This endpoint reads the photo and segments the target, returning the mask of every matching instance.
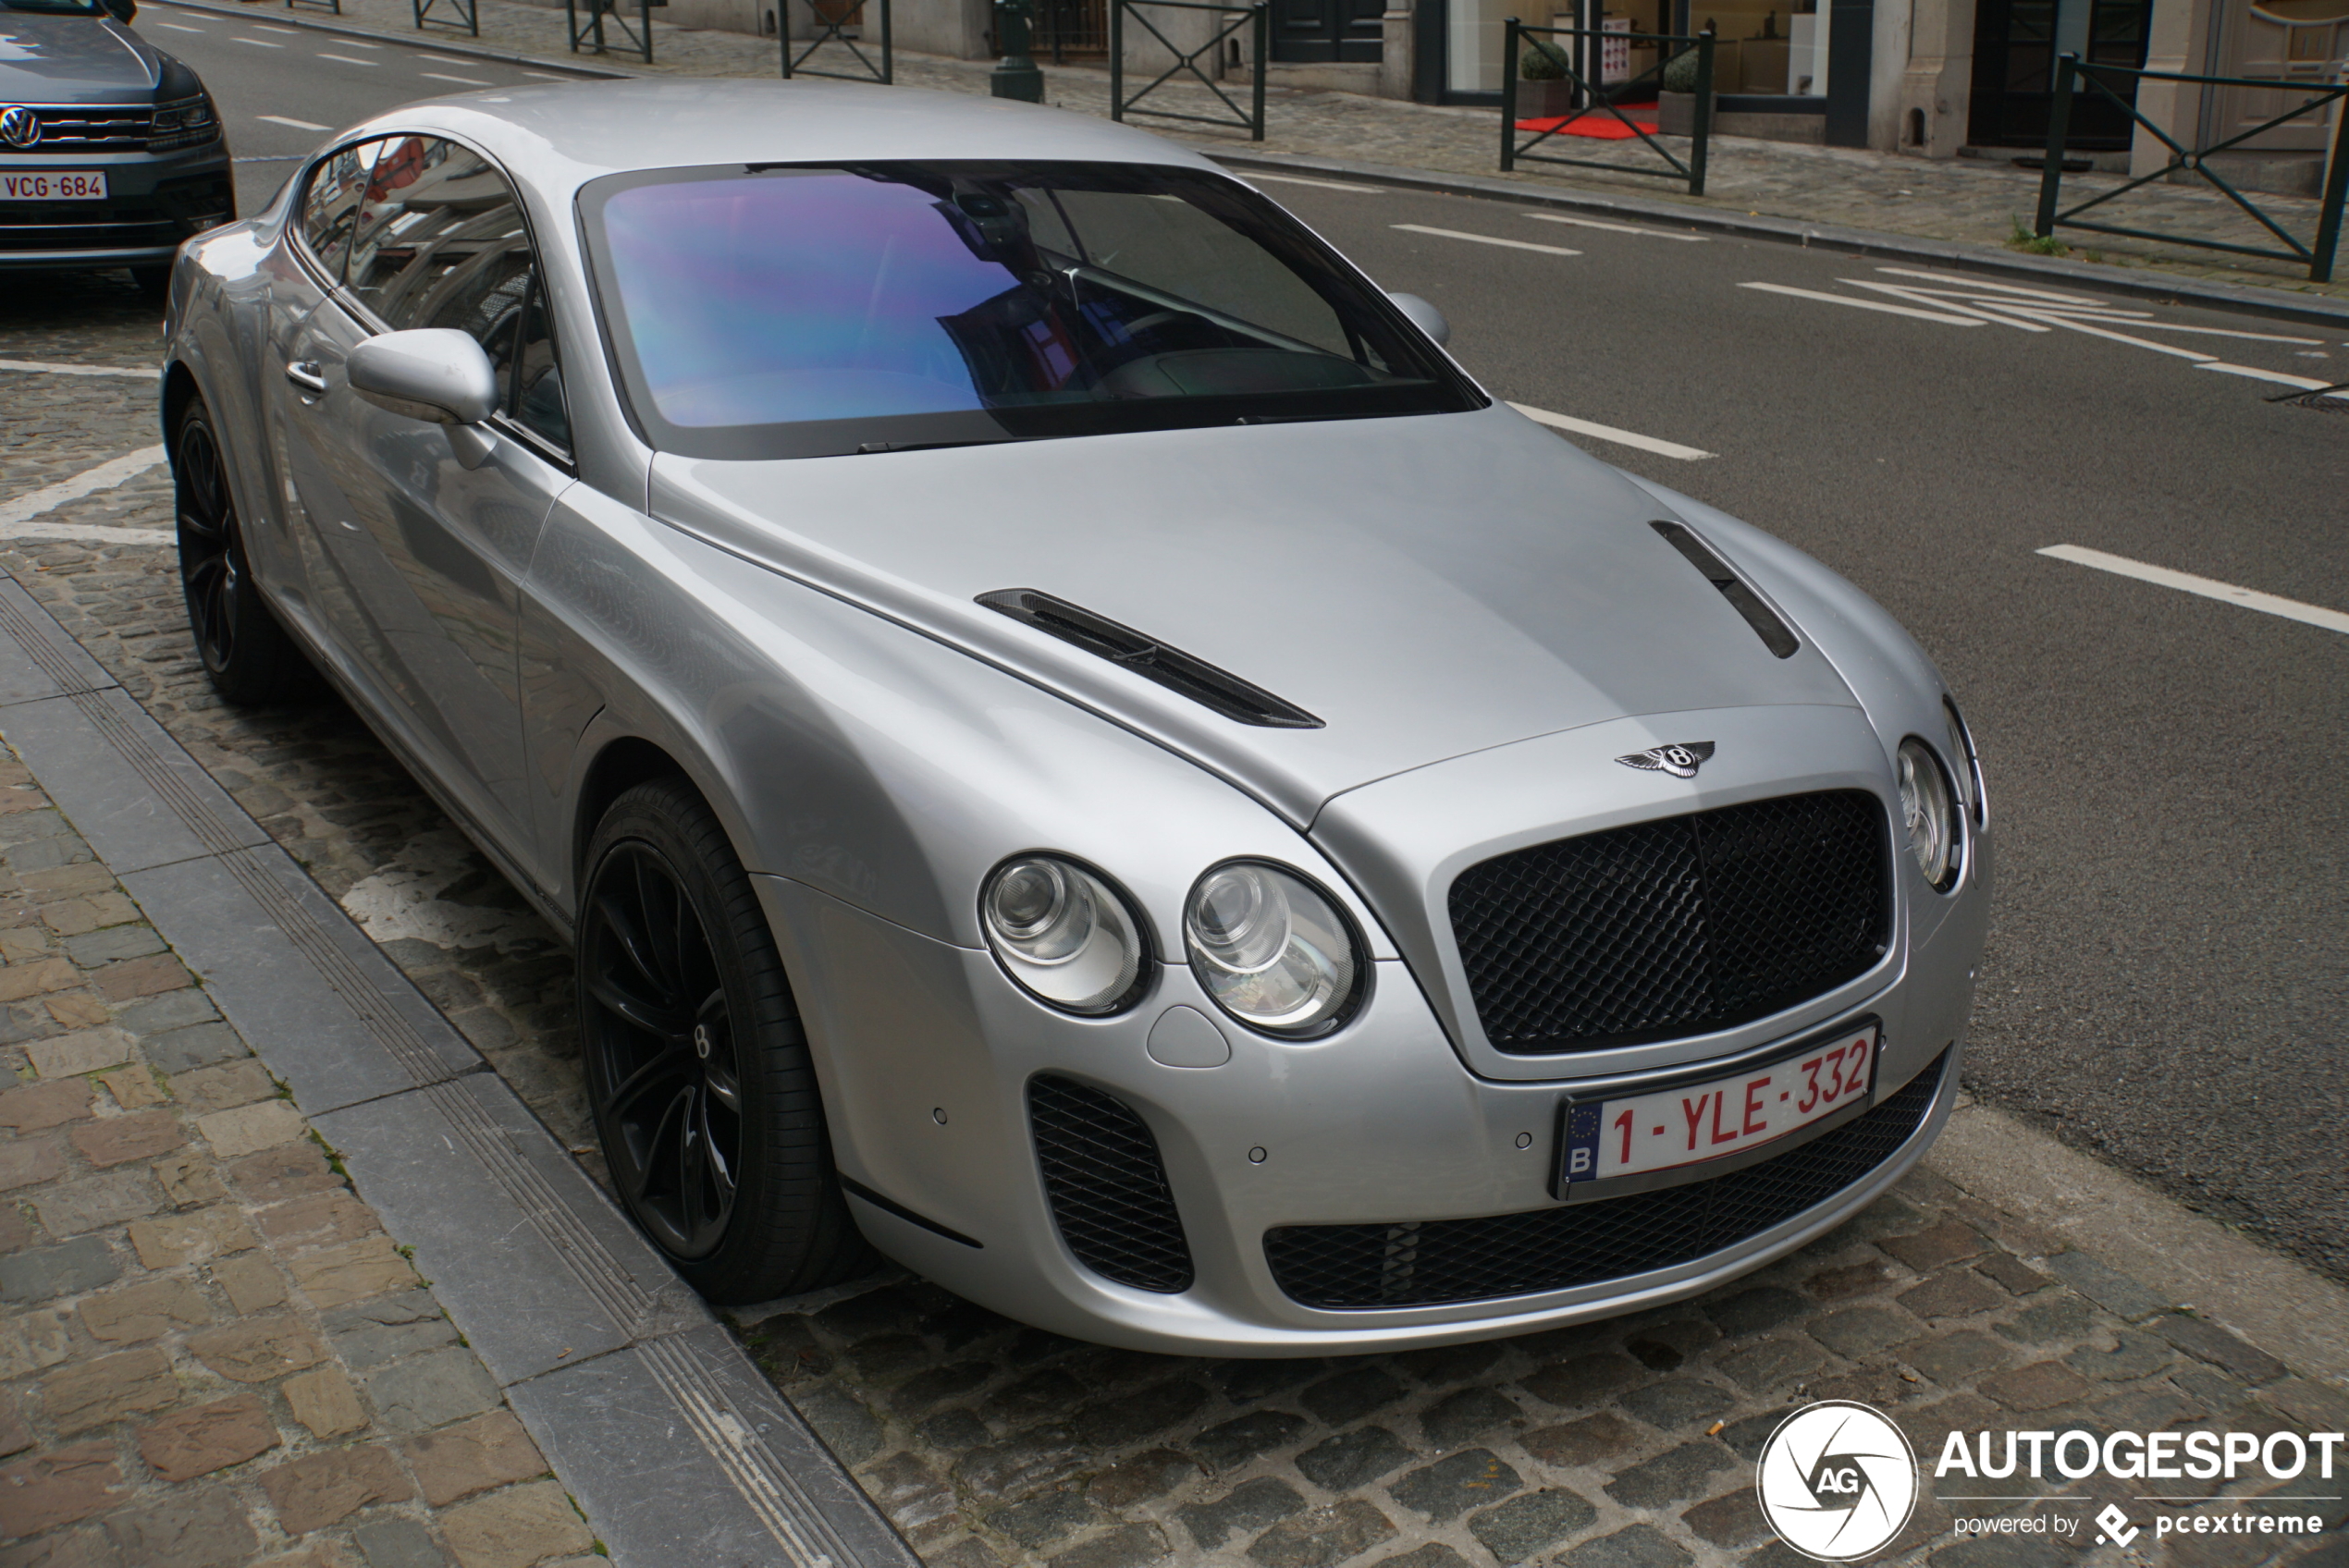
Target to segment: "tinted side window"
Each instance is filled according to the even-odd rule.
[[[438,138],[404,137],[387,140],[368,181],[349,280],[350,288],[392,330],[435,327],[461,329],[477,337],[503,373],[509,366],[515,326],[527,292],[532,263],[528,239],[513,192],[495,169],[463,147]]]
[[[514,362],[512,414],[523,425],[567,450],[570,446],[568,422],[550,322],[541,288],[534,285],[522,317]]]
[[[372,161],[380,143],[370,141],[339,150],[314,166],[303,197],[300,220],[303,242],[332,277],[342,277]]]

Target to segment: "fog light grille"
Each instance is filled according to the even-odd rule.
[[[1114,1282],[1163,1294],[1187,1290],[1195,1280],[1192,1260],[1157,1145],[1148,1126],[1129,1107],[1107,1093],[1067,1078],[1039,1075],[1029,1083],[1028,1096],[1036,1149],[1055,1221],[1069,1249],[1087,1268]]]

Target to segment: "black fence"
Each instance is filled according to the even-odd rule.
[[[1500,169],[1508,173],[1519,163],[1542,163],[1686,181],[1691,195],[1703,196],[1713,114],[1714,37],[1710,34],[1680,35],[1649,34],[1576,28],[1535,28],[1512,18],[1506,20],[1502,100]],[[1666,67],[1691,51],[1695,54],[1693,116],[1688,157],[1684,160],[1627,114],[1619,104],[1638,99],[1640,89],[1652,83],[1660,93]],[[1660,158],[1664,166],[1655,167],[1531,151],[1566,132],[1566,124],[1601,113],[1611,115]],[[1535,131],[1520,142],[1520,80],[1530,42],[1558,80],[1569,84],[1570,105],[1559,123]],[[1657,63],[1620,83],[1604,83],[1603,52],[1609,43],[1626,46],[1654,45]]]
[[[2311,281],[2331,282],[2341,234],[2345,193],[2349,195],[2349,86],[2179,74],[2083,62],[2075,53],[2060,56],[2045,156],[2035,234],[2046,239],[2063,227],[2283,261],[2305,265]],[[2318,116],[2335,104],[2343,105],[2335,120],[2313,239],[2304,242],[2210,165],[2208,160],[2292,121]],[[2246,130],[2203,148],[2188,148],[2136,108],[2134,91],[2124,95],[2103,79],[2130,79],[2129,87],[2149,80],[2232,88],[2305,92],[2309,95],[2297,106]],[[2082,96],[2116,104],[2134,123],[2150,131],[2170,152],[2164,166],[2068,208],[2061,207],[2063,159],[2073,103]],[[2222,194],[2279,241],[2281,248],[2245,245],[2084,219],[2079,216],[2150,183],[2168,180],[2178,170],[2187,171]]]
[[[1105,55],[1108,46],[1108,6],[1104,0],[1038,0],[1031,27],[1032,51],[1038,55],[1049,51],[1053,65],[1065,64],[1071,57],[1088,58]]]
[[[423,31],[461,31],[471,36],[479,37],[477,0],[412,0],[414,26]],[[330,0],[338,11],[340,0]]]
[[[1261,0],[1250,6],[1208,4],[1191,0],[1109,0],[1109,55],[1112,80],[1112,118],[1122,121],[1130,114],[1248,129],[1251,141],[1263,141],[1265,122],[1265,84],[1268,44],[1268,6]],[[1128,16],[1174,56],[1174,63],[1129,96],[1125,91],[1125,21]],[[1142,99],[1185,73],[1205,87],[1231,112],[1228,116],[1204,116],[1161,108],[1138,108]],[[1226,43],[1236,43],[1244,31],[1249,35],[1252,83],[1249,107],[1244,110],[1198,63],[1203,58],[1212,65],[1221,59]],[[1187,51],[1178,46],[1145,14],[1144,10],[1209,12],[1228,18],[1202,43]]]
[[[287,0],[288,9],[306,9],[322,11],[339,16],[342,12],[340,0]]]
[[[583,21],[580,0],[566,0],[571,51],[603,54],[622,52],[638,55],[647,65],[654,62],[654,45],[649,12],[656,0],[635,0],[636,23],[631,27],[622,0],[586,0],[587,13]]]
[[[781,73],[783,78],[809,76],[892,84],[893,80],[891,0],[813,0],[812,12],[818,31],[795,57],[784,11],[779,9],[777,25],[781,39]],[[854,60],[856,69],[818,68],[806,63],[828,43],[836,43]],[[867,18],[878,11],[879,54],[877,60],[860,47]],[[837,53],[825,57],[828,61],[845,65]],[[860,36],[852,38],[845,30],[856,26]]]

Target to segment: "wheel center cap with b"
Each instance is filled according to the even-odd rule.
[[[696,1023],[693,1029],[692,1040],[698,1058],[705,1061],[710,1057],[712,1049],[712,1038],[707,1023]]]

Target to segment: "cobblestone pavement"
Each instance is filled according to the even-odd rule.
[[[277,1568],[427,1568],[452,1561],[468,1568],[594,1562],[592,1536],[489,1376],[295,1108],[129,898],[11,753],[0,753],[0,1564],[12,1568],[212,1568],[266,1562]],[[40,466],[10,452],[1,493],[13,496]],[[111,421],[74,420],[82,435],[100,435]],[[152,514],[162,499],[150,489],[134,504]],[[3,388],[12,416],[31,400]]]
[[[1925,1169],[1844,1229],[1748,1280],[1684,1305],[1579,1329],[1445,1350],[1347,1360],[1214,1363],[1101,1350],[1019,1326],[896,1274],[740,1317],[752,1353],[929,1561],[941,1568],[1127,1568],[1217,1562],[1271,1568],[1480,1568],[1537,1561],[1579,1568],[1798,1562],[1766,1538],[1753,1501],[1751,1459],[1789,1403],[1840,1395],[1888,1408],[1928,1455],[1960,1427],[2343,1429],[2349,1400],[2143,1286],[1962,1192]],[[160,529],[167,516],[153,484],[76,500],[0,541],[0,565],[15,575],[382,940],[547,1121],[585,1153],[562,952],[351,717],[331,702],[274,714],[231,710],[211,697],[190,655],[168,550],[141,543],[32,538],[100,521]],[[0,359],[136,364],[152,350],[143,312],[93,284],[0,301]],[[95,378],[0,371],[0,396],[95,459],[150,442],[143,387]],[[1957,1568],[2161,1561],[2151,1537],[2084,1554],[2030,1537],[1954,1542],[1946,1503],[1926,1502],[1892,1555]],[[332,1451],[379,1452],[383,1515],[422,1519],[428,1484],[383,1395],[375,1439]],[[2228,1537],[2175,1544],[2167,1562],[2217,1565],[2290,1561],[2278,1537]],[[20,440],[0,454],[0,499],[16,496],[66,467]],[[284,1245],[324,1244],[329,1211],[364,1227],[349,1196],[303,1194],[286,1209],[322,1219]],[[2085,1520],[2111,1484],[2055,1482],[2033,1511]],[[80,1145],[28,1126],[6,1149],[60,1146],[57,1182],[82,1182]],[[189,1293],[226,1324],[236,1306],[198,1266],[179,1266]],[[245,1462],[225,1494],[264,1498],[280,1449]],[[37,1403],[46,1465],[69,1438],[52,1403]],[[75,1018],[20,1002],[7,1015],[53,1036]],[[286,1453],[314,1445],[279,1409],[265,1402]],[[30,955],[0,974],[54,974],[74,994],[58,960]],[[198,1359],[187,1365],[185,1405],[214,1403]],[[84,1127],[104,1132],[120,1100],[101,1085]],[[173,1083],[171,1117],[198,1114],[194,1083]],[[139,1414],[107,1452],[127,1476]],[[216,1330],[172,1322],[155,1332],[174,1346]],[[297,1305],[292,1319],[335,1343],[332,1325]],[[2300,1561],[2338,1562],[2338,1534]],[[498,1497],[541,1497],[525,1479]],[[352,1381],[385,1376],[352,1361]]]
[[[1725,137],[1712,144],[1705,198],[1690,198],[1678,181],[1585,168],[1498,174],[1498,116],[1492,110],[1423,105],[1340,92],[1268,88],[1267,141],[1177,121],[1132,122],[1202,148],[1309,155],[1676,202],[1701,208],[1946,240],[2001,245],[2035,212],[2040,177],[2004,162],[1947,161]],[[2128,239],[2082,235],[2078,252],[2089,260],[2140,265],[2213,281],[2281,288],[2349,299],[2349,282],[2311,285],[2302,266]],[[2101,221],[2231,243],[2272,247],[2275,239],[2215,190],[2161,184],[2104,208]],[[780,69],[776,42],[735,33],[682,29],[655,20],[655,65],[626,55],[609,59],[618,68],[657,75],[773,77]],[[482,46],[559,60],[597,61],[564,54],[562,9],[501,0],[478,0]],[[900,85],[984,94],[992,65],[899,52],[895,73]],[[1044,67],[1048,102],[1072,111],[1107,116],[1110,80],[1104,69]],[[1539,150],[1545,154],[1592,158],[1626,168],[1663,166],[1644,143],[1552,138]],[[342,0],[342,22],[412,41],[410,0]],[[2305,242],[2315,233],[2315,201],[2262,194],[2254,199]],[[1170,88],[1152,100],[1187,115],[1224,114],[1204,88]],[[2067,206],[2123,183],[2117,176],[2076,175],[2066,178]],[[831,45],[819,65],[854,71],[855,64]]]

